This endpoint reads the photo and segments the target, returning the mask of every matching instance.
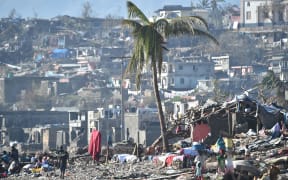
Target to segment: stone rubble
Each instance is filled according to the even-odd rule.
[[[122,163],[116,162],[111,160],[106,163],[105,160],[97,164],[93,163],[90,156],[86,154],[80,156],[71,154],[69,163],[66,172],[65,179],[73,179],[77,180],[80,179],[84,180],[89,179],[89,180],[112,179],[166,179],[194,179],[194,173],[191,168],[175,168],[175,166],[164,167],[154,162],[147,156],[144,160],[140,161],[139,158],[137,161]],[[242,133],[240,134],[236,134],[233,139],[234,145],[234,160],[244,160],[243,150],[243,146],[249,145],[248,146],[251,152],[249,163],[253,161],[253,166],[258,169],[261,175],[265,173],[265,172],[272,164],[276,166],[280,169],[280,174],[278,175],[278,179],[288,179],[288,147],[286,144],[287,139],[283,137],[272,139],[268,136],[257,136],[253,134]],[[35,173],[28,174],[22,171],[18,174],[9,176],[8,179],[60,179],[59,175],[60,173],[59,169],[55,169],[54,171],[46,172],[41,171],[39,174]],[[214,161],[207,161],[207,172],[203,174],[205,178],[216,179],[216,169],[217,163]],[[236,167],[234,171],[238,171]]]

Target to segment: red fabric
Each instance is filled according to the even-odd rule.
[[[89,146],[88,151],[88,153],[92,156],[93,160],[97,160],[97,161],[99,160],[99,156],[101,152],[101,133],[99,131],[95,130],[94,129],[91,133]]]
[[[194,129],[191,131],[194,131],[190,133],[192,133],[192,141],[197,142],[201,141],[202,140],[206,139],[206,138],[210,132],[210,126],[209,128],[208,124],[201,123],[201,124],[196,123],[196,126],[192,128]]]
[[[174,154],[172,154],[168,156],[165,161],[166,166],[171,166],[173,162],[173,158],[177,155]]]

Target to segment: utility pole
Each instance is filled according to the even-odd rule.
[[[125,109],[124,111],[124,106],[123,97],[124,99],[123,92],[124,92],[123,89],[123,82],[124,76],[123,69],[124,71],[123,66],[123,61],[124,59],[128,59],[132,57],[129,56],[121,56],[117,57],[110,57],[114,59],[115,58],[120,58],[121,60],[121,83],[120,87],[121,99],[121,114],[120,125],[121,141],[123,141],[125,136],[124,135],[124,129],[125,131],[124,124],[124,115]]]

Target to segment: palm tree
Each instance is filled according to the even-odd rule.
[[[210,4],[209,0],[200,0],[198,6],[200,8],[205,9],[210,8]]]
[[[141,75],[144,68],[149,67],[151,68],[153,77],[153,88],[158,110],[158,114],[160,123],[161,133],[163,144],[163,150],[164,152],[168,150],[168,141],[166,137],[166,129],[164,115],[161,103],[160,93],[158,87],[158,74],[160,77],[163,58],[163,54],[164,50],[168,50],[165,46],[165,40],[170,36],[176,36],[185,34],[198,35],[203,35],[211,39],[218,44],[217,40],[213,36],[207,32],[207,25],[204,19],[200,17],[196,16],[171,19],[164,19],[166,18],[155,20],[155,19],[151,22],[137,6],[131,2],[127,0],[128,15],[129,19],[124,19],[122,22],[125,27],[131,28],[134,38],[134,48],[132,54],[131,59],[128,64],[125,74],[130,73],[135,73],[136,83],[138,89],[140,85]],[[138,18],[137,20],[132,18]]]

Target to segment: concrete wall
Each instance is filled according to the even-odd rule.
[[[139,143],[145,145],[143,146],[151,145],[154,141],[154,140],[160,136],[160,125],[159,121],[141,121],[141,120],[137,113],[125,113],[125,139],[127,139],[127,128],[129,131],[129,137],[133,139],[136,144],[137,142],[139,137]]]
[[[13,103],[19,100],[21,96],[20,96],[24,89],[27,92],[35,90],[42,95],[46,96],[49,95],[49,88],[52,95],[56,95],[62,93],[69,93],[74,91],[77,90],[85,85],[87,81],[86,82],[87,78],[86,76],[75,76],[70,78],[69,79],[67,83],[59,81],[59,79],[58,78],[50,77],[18,77],[4,78],[0,78],[0,103]]]
[[[32,111],[28,112],[0,112],[0,113],[5,119],[5,127],[1,127],[7,131],[10,141],[15,141],[24,143],[28,143],[32,141],[31,137],[29,137],[29,133],[33,133],[31,135],[32,137],[34,132],[37,128],[38,133],[39,131],[39,136],[40,142],[36,139],[34,143],[40,143],[42,144],[42,139],[45,135],[44,142],[48,137],[50,142],[46,142],[47,147],[51,144],[50,139],[54,139],[56,145],[56,137],[52,137],[54,135],[50,135],[48,131],[44,136],[41,129],[45,127],[49,127],[54,130],[62,130],[68,133],[68,112],[62,112],[36,112]],[[0,124],[2,125],[3,122],[1,118]],[[53,142],[51,147],[54,147]],[[55,135],[56,136],[56,132],[53,132]],[[31,129],[28,132],[27,129]],[[38,137],[33,137],[36,138]]]
[[[135,113],[125,113],[124,123],[125,135],[125,139],[128,139],[127,134],[127,128],[129,132],[129,137],[133,138],[134,142],[136,142],[137,138],[137,133],[139,130],[139,119],[137,114]]]
[[[68,127],[56,126],[51,126],[51,127],[43,129],[42,132],[43,151],[49,151],[51,149],[56,149],[60,147],[57,147],[57,132],[61,131],[66,134],[68,134]],[[66,143],[65,145],[67,145]]]
[[[6,119],[5,124],[6,128],[18,127],[25,128],[29,128],[34,127],[37,125],[58,124],[68,124],[69,120],[68,112],[64,112],[46,111],[7,111],[1,112],[0,110],[0,114]],[[2,127],[2,122],[0,122],[0,123]]]

